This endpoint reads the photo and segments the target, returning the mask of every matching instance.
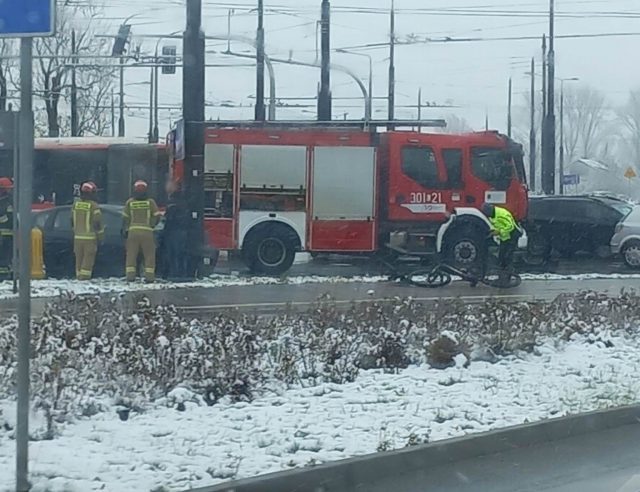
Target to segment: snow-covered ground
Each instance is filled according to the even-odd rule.
[[[374,283],[388,280],[387,276],[368,276],[364,275],[348,276],[297,276],[280,278],[270,277],[253,277],[237,275],[214,275],[198,281],[182,283],[175,283],[160,281],[153,284],[147,284],[140,281],[132,283],[126,282],[122,279],[94,279],[88,282],[84,282],[73,280],[33,280],[32,285],[32,297],[53,297],[58,295],[62,292],[72,292],[79,295],[86,294],[96,294],[120,292],[134,292],[154,290],[191,288],[204,287],[209,288],[235,286],[290,284],[333,283]],[[12,291],[12,285],[8,282],[0,282],[0,300],[17,297]]]
[[[507,357],[494,364],[473,361],[466,369],[460,359],[457,367],[441,370],[414,366],[395,374],[385,374],[379,371],[362,372],[355,382],[342,385],[330,384],[271,392],[248,403],[221,402],[212,407],[187,402],[185,412],[179,412],[164,399],[144,414],[134,414],[123,423],[113,411],[66,425],[56,440],[31,443],[31,472],[35,491],[177,491],[239,477],[245,477],[404,446],[410,441],[437,440],[579,412],[637,401],[640,394],[640,339],[605,334],[593,339],[576,338],[568,343],[545,343],[533,353]],[[0,490],[12,490],[15,442],[0,430]],[[6,419],[12,424],[13,402],[0,402]],[[178,389],[172,393],[182,399],[187,391]]]
[[[121,279],[95,279],[89,282],[82,282],[74,280],[33,280],[32,285],[32,297],[53,297],[58,295],[62,292],[72,292],[78,295],[87,294],[97,294],[119,292],[137,292],[153,290],[193,288],[202,287],[208,288],[232,286],[291,284],[336,283],[375,283],[388,281],[389,277],[385,275],[324,276],[319,275],[296,276],[279,278],[271,277],[254,277],[230,274],[232,275],[215,275],[198,281],[183,283],[174,283],[159,281],[154,284],[146,284],[142,282],[128,283]],[[523,280],[578,280],[601,279],[640,279],[640,274],[587,274],[567,275],[546,273],[544,274],[522,274]],[[8,282],[0,282],[0,300],[18,297],[12,291],[12,285]]]

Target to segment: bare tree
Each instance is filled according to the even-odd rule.
[[[607,139],[612,135],[612,122],[607,116],[609,109],[604,94],[599,91],[588,86],[581,86],[574,88],[565,88],[564,103],[564,136],[566,157],[569,162],[579,158],[587,158],[598,159],[606,151]]]
[[[640,88],[630,92],[628,101],[625,106],[619,109],[618,114],[619,118],[629,136],[625,140],[630,151],[632,160],[635,165],[640,164]]]
[[[34,73],[36,92],[41,98],[44,104],[44,113],[36,118],[36,128],[42,130],[46,129],[46,134],[52,138],[68,132],[70,117],[60,117],[62,107],[68,108],[68,100],[71,88],[70,83],[74,53],[72,43],[72,33],[75,32],[75,55],[99,55],[108,53],[106,41],[97,39],[93,34],[102,8],[95,2],[73,2],[69,0],[58,0],[56,36],[36,39],[34,49],[37,61]],[[76,70],[80,134],[104,131],[103,124],[94,120],[105,118],[95,110],[106,103],[105,95],[111,91],[113,69],[102,59],[97,59],[91,64],[81,63]]]
[[[454,114],[449,114],[444,117],[446,123],[446,127],[442,129],[442,133],[449,133],[453,134],[460,133],[464,133],[472,131],[472,128],[465,118],[458,116]]]
[[[15,65],[13,57],[16,53],[14,41],[9,39],[0,39],[0,111],[5,111],[8,109],[9,93],[10,87],[12,80],[12,73]]]

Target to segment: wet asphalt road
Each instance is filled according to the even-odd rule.
[[[186,314],[195,315],[209,313],[220,310],[237,309],[246,313],[269,314],[280,312],[288,309],[298,311],[308,309],[320,296],[330,295],[339,306],[347,307],[354,302],[369,302],[389,300],[395,297],[411,297],[420,302],[433,302],[446,299],[460,299],[468,303],[481,302],[494,298],[510,301],[550,301],[562,294],[590,290],[608,293],[614,295],[624,288],[640,290],[640,279],[630,279],[547,280],[525,280],[518,288],[507,290],[494,289],[484,286],[472,287],[466,282],[455,282],[443,289],[425,289],[394,282],[321,284],[233,286],[214,288],[173,289],[150,291],[143,293],[155,304],[167,303],[176,305]],[[5,316],[15,313],[16,300],[0,301],[0,309]],[[34,299],[32,303],[34,315],[41,313],[47,299]],[[122,299],[124,308],[131,306],[133,300],[143,292],[125,294]]]
[[[348,305],[354,302],[370,302],[401,297],[411,297],[420,302],[433,302],[443,299],[460,299],[466,302],[481,302],[491,298],[497,298],[514,301],[535,300],[549,301],[562,294],[590,290],[615,294],[623,288],[640,289],[640,279],[595,279],[582,281],[573,280],[525,281],[517,289],[499,290],[481,286],[473,288],[467,283],[457,281],[442,289],[426,289],[393,282],[363,283],[244,286],[213,289],[196,288],[185,291],[175,291],[171,290],[150,292],[148,296],[155,303],[171,303],[181,307],[188,312],[205,312],[222,309],[238,309],[249,312],[265,313],[284,310],[288,307],[295,309],[306,309],[321,296],[329,294],[337,304]]]
[[[223,309],[234,309],[261,314],[280,312],[285,309],[305,310],[323,295],[330,295],[338,305],[347,306],[353,302],[370,302],[409,296],[421,302],[432,302],[442,299],[460,299],[466,302],[481,302],[489,298],[498,298],[510,301],[551,300],[562,294],[590,290],[609,293],[614,295],[624,288],[640,290],[640,279],[632,278],[612,279],[556,280],[525,280],[518,288],[507,290],[492,289],[483,285],[473,288],[466,282],[455,282],[441,289],[424,289],[396,282],[358,283],[320,283],[242,286],[158,290],[145,293],[153,303],[170,303],[180,307],[186,313],[196,315]],[[381,275],[385,273],[384,267],[366,258],[325,257],[306,263],[294,265],[290,276],[326,276]],[[601,273],[606,274],[633,274],[621,263],[599,260],[574,260],[548,266],[543,269],[521,266],[521,270],[535,273],[541,271],[562,274]],[[243,274],[242,266],[236,262],[221,261],[215,272],[223,274]],[[0,302],[0,312],[4,315],[14,314],[18,303],[13,299]],[[33,315],[41,313],[47,299],[32,299]],[[125,306],[142,293],[128,293],[122,296]]]

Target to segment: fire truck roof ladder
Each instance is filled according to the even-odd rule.
[[[298,121],[294,120],[288,121],[258,121],[236,120],[215,120],[203,122],[207,127],[227,128],[284,128],[288,129],[305,128],[312,128],[359,129],[363,130],[376,129],[384,127],[405,128],[427,127],[434,128],[445,128],[446,124],[445,120],[439,119],[431,119],[427,120],[413,120],[375,121],[353,120],[315,121],[302,120]]]

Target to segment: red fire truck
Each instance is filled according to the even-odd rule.
[[[528,201],[522,147],[503,135],[492,131],[456,135],[401,131],[378,131],[376,127],[364,128],[310,125],[297,128],[278,124],[237,126],[222,122],[204,123],[205,145],[205,226],[210,243],[221,250],[240,251],[250,269],[256,273],[279,274],[289,269],[298,250],[316,253],[359,253],[390,252],[396,254],[424,255],[439,252],[459,264],[468,265],[481,259],[488,231],[488,222],[478,209],[486,202],[506,206],[519,219],[526,217]],[[182,179],[184,162],[174,158],[172,165],[173,178]],[[177,149],[175,133],[170,140]]]

